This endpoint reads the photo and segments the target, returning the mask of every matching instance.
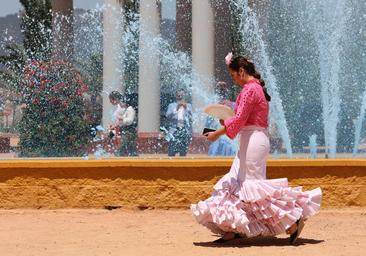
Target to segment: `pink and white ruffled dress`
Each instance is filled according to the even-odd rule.
[[[310,191],[302,191],[301,187],[289,188],[287,178],[275,179],[266,179],[266,162],[269,152],[268,123],[267,119],[269,107],[261,86],[257,80],[251,80],[244,87],[238,97],[236,103],[235,116],[225,121],[226,130],[228,137],[233,138],[240,134],[240,147],[229,172],[220,179],[215,186],[211,197],[196,204],[191,204],[191,211],[198,222],[218,234],[223,234],[227,232],[232,232],[244,235],[248,237],[261,236],[273,236],[283,233],[301,217],[307,219],[319,211],[322,197],[322,193],[320,187]]]

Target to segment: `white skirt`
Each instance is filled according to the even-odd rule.
[[[259,236],[273,236],[283,233],[301,217],[306,219],[315,214],[319,211],[321,202],[322,194],[320,187],[310,191],[302,191],[301,187],[289,188],[287,178],[275,179],[266,180],[266,163],[269,153],[269,138],[267,130],[265,128],[253,126],[248,126],[240,131],[240,148],[236,155],[232,165],[230,171],[219,180],[215,186],[211,197],[204,201],[191,205],[191,210],[193,215],[199,223],[205,226],[215,233],[222,234],[228,232],[232,232],[244,235],[248,237]]]

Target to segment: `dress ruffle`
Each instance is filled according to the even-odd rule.
[[[199,223],[205,226],[215,233],[222,234],[226,232],[232,232],[241,234],[250,237],[261,235],[264,236],[273,236],[283,233],[301,217],[307,219],[315,214],[319,211],[322,197],[322,193],[320,187],[310,191],[302,191],[302,187],[289,188],[287,178],[278,179],[260,180],[248,180],[240,183],[235,179],[225,175],[215,186],[212,196],[205,201],[201,201],[197,204],[192,204],[191,209],[194,216]]]

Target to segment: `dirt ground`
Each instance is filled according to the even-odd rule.
[[[290,246],[286,235],[275,238],[239,239],[224,245],[216,245],[211,242],[218,237],[212,235],[209,231],[195,222],[191,215],[189,210],[136,210],[118,209],[110,211],[104,210],[0,210],[0,256],[57,255],[96,255],[100,256],[109,255],[127,256],[132,255],[172,255],[176,256],[203,255],[244,255],[248,256],[257,255],[265,256],[288,255],[294,256],[299,255],[305,256],[322,255],[341,256],[365,255],[366,247],[366,208],[347,208],[345,209],[325,209],[307,222],[297,246]]]

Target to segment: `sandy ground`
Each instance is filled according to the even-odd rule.
[[[290,246],[286,235],[275,238],[239,239],[224,245],[215,245],[211,241],[217,238],[206,229],[195,223],[188,210],[134,210],[118,209],[110,211],[106,210],[0,210],[0,256],[29,255],[96,255],[100,256],[109,255],[172,255],[176,256],[203,255],[259,255],[264,256],[289,255],[293,256],[300,255],[305,256],[309,255],[354,256],[365,255],[366,247],[366,208],[348,208],[346,209],[332,209],[322,210],[320,214],[314,217],[307,222],[297,246]]]

